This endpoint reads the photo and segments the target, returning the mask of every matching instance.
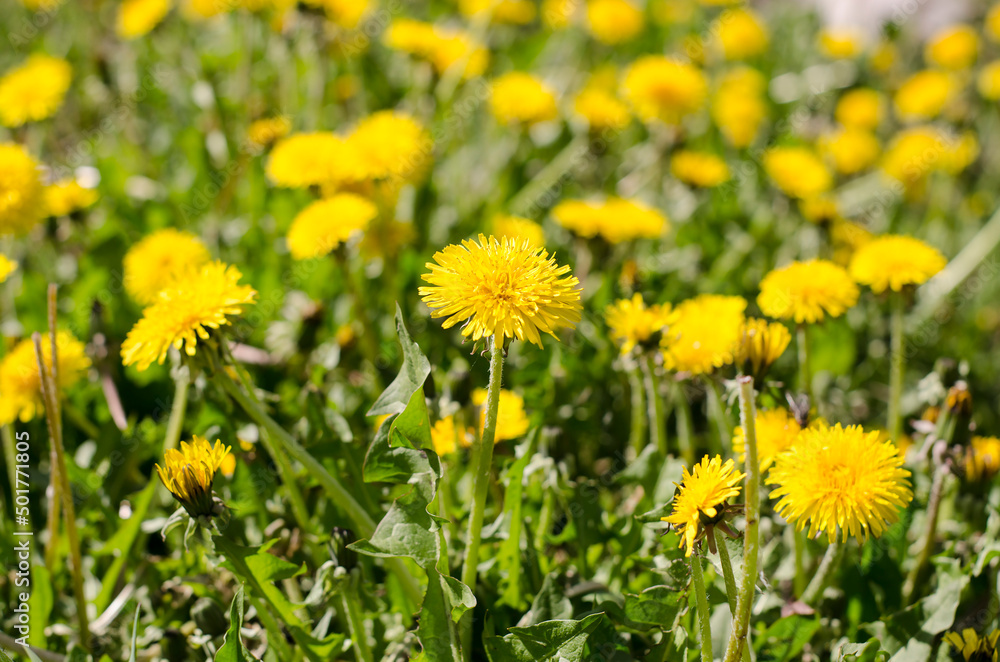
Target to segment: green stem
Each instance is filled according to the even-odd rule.
[[[286,453],[276,447],[268,432],[264,431],[260,436],[261,442],[268,454],[273,458],[289,500],[293,515],[303,531],[308,531],[312,528],[309,515],[309,511],[302,493],[300,489],[295,471]]]
[[[719,445],[717,452],[724,455],[732,452],[732,433],[733,427],[726,412],[724,402],[719,383],[710,376],[704,376],[708,386],[708,395],[711,413],[717,430]]]
[[[812,376],[810,362],[810,354],[808,338],[808,330],[805,324],[799,324],[797,327],[797,339],[799,371],[799,385],[800,391],[806,394],[809,399],[810,409],[814,406],[812,390]]]
[[[652,356],[647,355],[642,361],[650,431],[650,440],[665,458],[667,451],[667,447],[665,431],[665,421],[662,396],[660,392],[660,380]]]
[[[928,564],[934,548],[937,526],[944,488],[945,480],[950,470],[943,464],[938,464],[932,482],[927,509],[927,522],[920,554],[916,562],[908,574],[903,589],[903,607],[910,605],[917,593],[918,583],[924,570]]]
[[[795,596],[802,596],[806,586],[806,580],[804,564],[805,538],[805,531],[792,528],[792,532],[794,549],[795,571],[793,586]]]
[[[687,399],[682,382],[677,381],[674,384],[676,408],[676,421],[679,449],[683,460],[688,465],[694,465],[694,448],[692,438],[693,426],[690,405]]]
[[[631,397],[631,418],[629,446],[637,457],[645,445],[647,415],[642,374],[637,363],[630,366],[627,372]]]
[[[373,662],[374,658],[368,642],[364,621],[358,598],[358,587],[354,585],[357,579],[353,579],[350,586],[340,592],[340,607],[346,621],[351,639],[358,662]]]
[[[700,557],[695,553],[689,557],[696,598],[697,616],[699,624],[701,644],[701,656],[702,662],[712,662],[713,658],[710,617],[707,597]]]
[[[891,323],[890,380],[890,388],[887,427],[890,433],[890,439],[896,443],[900,441],[902,430],[901,404],[905,369],[904,342],[904,323],[905,297],[899,293],[895,293],[892,297]]]
[[[190,373],[187,368],[179,366],[174,370],[175,390],[163,445],[163,451],[177,448],[182,432],[190,383]]]
[[[828,547],[815,574],[801,597],[801,601],[806,604],[810,604],[820,597],[830,578],[831,572],[838,564],[842,548],[842,544],[835,539]]]
[[[737,605],[737,586],[732,566],[731,558],[726,541],[726,536],[718,528],[714,528],[714,534],[719,554],[727,593],[727,598],[732,615],[736,613]],[[749,647],[744,645],[742,658],[744,662],[751,662]]]
[[[742,657],[745,648],[752,608],[754,602],[759,552],[759,540],[758,536],[760,504],[759,493],[760,474],[755,425],[756,418],[753,381],[752,377],[738,376],[741,424],[744,431],[746,452],[745,465],[746,478],[745,507],[746,519],[744,541],[743,574],[737,597],[737,608],[733,618],[733,625],[723,662],[735,662]]]
[[[476,589],[482,530],[486,501],[492,468],[492,460],[502,378],[503,358],[503,336],[493,336],[492,343],[489,384],[486,405],[484,429],[474,449],[474,455],[477,459],[472,477],[475,486],[469,519],[465,555],[462,571],[461,579],[474,593]],[[471,660],[472,644],[472,611],[465,613],[461,621],[461,636],[463,655],[466,661]]]
[[[14,499],[16,482],[16,456],[14,428],[12,424],[2,426],[0,429],[0,434],[2,438],[4,457],[7,467],[8,477],[12,498],[11,503],[14,504],[16,500]]]

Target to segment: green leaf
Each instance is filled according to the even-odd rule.
[[[486,648],[492,662],[580,662],[585,651],[586,641],[604,617],[603,613],[589,615],[581,620],[561,620],[547,621],[528,627],[513,627],[508,629],[510,633],[502,638],[493,637],[486,640]]]
[[[131,651],[128,662],[136,662],[137,654],[137,645],[138,629],[141,607],[137,606],[133,622],[133,628],[131,640]]]
[[[441,476],[440,460],[432,450],[423,450],[414,448],[409,439],[395,428],[396,416],[392,416],[380,427],[366,455],[363,470],[363,477],[366,482],[410,483],[419,485],[424,482],[422,476],[427,475],[431,480],[431,486]],[[419,391],[412,398],[423,406],[423,392]]]
[[[624,610],[626,617],[634,623],[650,626],[656,626],[663,627],[674,622],[676,615],[686,604],[686,592],[665,586],[655,586],[645,590],[638,594],[626,594]]]
[[[32,589],[29,601],[29,612],[32,626],[28,640],[29,644],[44,649],[47,642],[44,631],[48,625],[54,602],[53,598],[51,574],[45,566],[39,564],[32,567]]]
[[[403,321],[401,309],[397,303],[395,317],[397,333],[403,352],[403,365],[393,382],[387,387],[367,413],[368,416],[381,416],[401,413],[406,407],[414,393],[421,388],[431,371],[430,363],[410,336]]]
[[[455,624],[464,612],[475,606],[475,599],[470,589],[458,580],[442,575],[431,567],[428,571],[428,587],[421,610],[417,634],[423,649],[422,657],[430,662],[452,662],[457,659],[461,659],[460,635]]]
[[[257,659],[248,651],[242,641],[240,633],[244,617],[244,588],[241,584],[232,602],[230,613],[230,626],[225,635],[223,644],[215,655],[214,662],[246,662]]]
[[[890,655],[885,651],[883,651],[878,640],[873,639],[863,643],[847,643],[839,645],[834,651],[833,658],[837,662],[881,662],[889,659]]]
[[[436,566],[441,553],[438,533],[439,527],[435,517],[429,514],[426,509],[428,502],[421,491],[416,489],[394,502],[369,540],[362,540],[351,544],[349,548],[366,555],[383,558],[402,557],[411,559],[426,570]]]
[[[797,615],[793,615],[779,619],[774,623],[761,635],[757,639],[756,649],[759,654],[777,662],[796,659],[799,654],[820,627],[820,618],[808,618]]]
[[[529,626],[552,620],[570,620],[573,614],[572,603],[566,595],[563,587],[559,581],[559,573],[553,572],[545,576],[542,586],[533,601],[529,612],[524,615],[518,625],[523,626]]]
[[[993,559],[1000,555],[1000,541],[991,541],[978,554],[972,575],[977,577],[981,575],[984,569],[986,569]]]

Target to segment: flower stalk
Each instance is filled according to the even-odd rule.
[[[637,362],[628,368],[627,373],[631,398],[631,418],[629,448],[633,451],[636,456],[641,452],[645,444],[647,416],[643,376]]]
[[[656,367],[652,357],[648,355],[643,358],[642,363],[647,404],[651,443],[665,456],[667,454],[665,428],[665,418],[662,397],[660,391],[660,379],[656,371]]]
[[[713,658],[710,616],[706,590],[701,563],[701,559],[696,553],[689,557],[693,583],[696,598],[697,616],[699,624],[702,662],[712,662]]]
[[[927,520],[920,553],[916,562],[908,574],[903,587],[903,606],[910,606],[918,592],[917,587],[923,573],[929,562],[934,548],[941,503],[944,492],[945,481],[950,472],[949,468],[940,456],[939,456],[934,458],[936,466],[929,496],[926,516]]]
[[[843,546],[837,539],[830,543],[816,572],[800,599],[804,604],[810,604],[820,597],[827,585],[833,570],[838,566]]]
[[[808,330],[805,324],[798,324],[796,332],[796,339],[798,356],[800,391],[807,395],[811,408],[813,404],[812,387],[812,377],[810,361],[810,351],[808,339]]]
[[[894,293],[891,297],[891,316],[890,321],[891,331],[890,370],[890,390],[887,420],[887,428],[890,433],[890,438],[895,442],[899,442],[902,432],[902,420],[901,405],[905,367],[904,344],[904,317],[906,301],[902,293]]]
[[[716,544],[720,558],[720,564],[722,569],[727,595],[727,600],[730,607],[731,614],[735,615],[737,607],[737,585],[732,565],[731,556],[726,541],[726,536],[719,528],[715,528],[714,533]],[[742,647],[742,658],[743,662],[752,662],[748,645]]]

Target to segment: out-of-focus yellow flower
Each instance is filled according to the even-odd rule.
[[[658,120],[670,125],[678,125],[683,118],[696,112],[702,108],[707,94],[707,84],[702,71],[695,66],[660,56],[651,55],[640,58],[630,65],[625,74],[622,91],[639,117],[645,121]]]
[[[972,482],[989,479],[996,475],[1000,470],[1000,439],[993,437],[974,436],[969,446],[966,450],[964,465],[965,478]]]
[[[326,255],[356,234],[363,232],[379,213],[376,206],[367,199],[352,193],[337,193],[331,197],[313,202],[299,213],[293,221],[287,236],[287,242],[292,258],[299,260],[320,257]]]
[[[847,59],[856,57],[862,52],[863,38],[859,30],[850,28],[825,28],[820,31],[818,41],[820,51],[830,59]]]
[[[487,238],[481,234],[477,241],[466,240],[460,245],[451,245],[434,255],[434,261],[426,264],[430,272],[421,277],[431,285],[419,288],[419,293],[434,318],[446,317],[442,327],[449,328],[463,321],[462,335],[475,341],[491,335],[502,341],[508,338],[529,341],[541,347],[540,331],[552,335],[560,328],[573,328],[581,318],[580,292],[578,279],[569,274],[570,266],[558,266],[544,249],[508,239]]]
[[[672,174],[678,179],[690,185],[705,188],[717,187],[730,179],[730,171],[725,161],[715,154],[685,150],[677,151],[672,157],[670,166]]]
[[[884,74],[888,72],[895,63],[897,59],[897,48],[893,42],[886,40],[882,40],[874,49],[869,61],[872,68],[875,72]]]
[[[500,121],[509,125],[517,124],[530,125],[540,122],[554,120],[559,116],[554,92],[549,86],[530,74],[519,72],[511,72],[501,76],[493,81],[491,87],[491,106],[494,116]]]
[[[68,62],[59,58],[37,54],[31,56],[22,64],[6,72],[0,80],[0,124],[9,127],[17,127],[29,122],[43,120],[54,115],[62,103],[71,82],[72,70]]]
[[[864,171],[877,161],[880,151],[880,143],[874,134],[867,130],[854,128],[843,128],[833,133],[822,137],[818,142],[819,150],[831,159],[836,170],[840,173],[846,175],[852,175]]]
[[[638,345],[643,345],[656,340],[656,335],[667,327],[674,319],[670,304],[654,304],[646,307],[641,294],[637,293],[630,299],[621,299],[609,305],[604,312],[605,320],[611,331],[611,336],[620,347],[622,354],[628,354]]]
[[[804,218],[809,221],[816,224],[821,224],[830,223],[841,218],[839,208],[835,198],[828,195],[823,195],[799,200],[799,208]]]
[[[607,241],[617,243],[639,238],[651,238],[661,236],[669,227],[669,222],[664,214],[637,201],[613,197],[602,202],[594,201],[571,200],[559,203],[552,211],[553,218],[562,226],[583,237],[589,238],[599,235]]]
[[[747,67],[742,67],[726,72],[712,101],[712,118],[724,136],[736,148],[746,148],[752,143],[768,113],[767,106],[764,96],[766,85],[763,75],[757,70]]]
[[[175,348],[190,356],[196,355],[198,339],[208,340],[210,331],[231,324],[230,316],[241,314],[243,306],[253,303],[258,295],[252,287],[238,284],[242,275],[236,267],[217,261],[207,263],[199,269],[189,270],[160,292],[158,300],[143,311],[143,316],[132,328],[121,347],[121,354],[124,366],[135,365],[139,371],[145,371],[154,361],[162,365],[170,348]]]
[[[391,111],[379,111],[360,121],[347,139],[355,159],[352,175],[357,179],[380,180],[398,184],[417,181],[423,176],[431,160],[433,144],[430,134],[418,121],[406,113]],[[351,169],[351,164],[346,164],[347,169]]]
[[[18,262],[9,259],[6,255],[0,254],[0,284],[4,283],[12,272],[13,273],[18,267]]]
[[[903,120],[908,122],[932,119],[940,115],[945,106],[954,98],[958,88],[951,75],[942,71],[929,69],[915,73],[900,86],[894,97],[894,105],[898,116]]]
[[[724,57],[728,60],[742,60],[754,57],[766,51],[769,44],[769,36],[763,21],[753,12],[748,9],[739,8],[725,10],[713,23],[709,30],[713,34]]]
[[[267,175],[275,185],[292,188],[301,188],[333,182],[340,182],[348,178],[345,164],[353,163],[359,158],[343,138],[329,132],[293,134],[279,141],[272,150],[266,166]]]
[[[690,22],[694,16],[697,8],[697,0],[650,0],[649,6],[653,19],[657,24],[667,26],[679,25]]]
[[[367,259],[378,257],[388,260],[396,260],[403,250],[412,246],[416,236],[413,223],[394,220],[382,220],[376,219],[364,232],[359,248],[362,256]]]
[[[765,320],[757,318],[749,318],[743,323],[734,352],[734,363],[743,374],[752,376],[756,383],[761,383],[770,367],[786,350],[791,338],[790,332],[783,324],[775,322],[770,323]]]
[[[192,517],[207,516],[213,514],[214,507],[212,489],[215,475],[230,455],[231,448],[217,440],[213,446],[204,438],[194,435],[191,442],[181,442],[181,450],[167,449],[164,455],[164,466],[156,465],[157,472],[164,485]]]
[[[495,436],[494,442],[517,439],[528,431],[530,423],[525,411],[523,398],[519,395],[505,389],[500,389]],[[472,399],[475,406],[481,408],[480,416],[479,431],[481,435],[485,426],[486,409],[484,406],[488,393],[487,389],[478,388],[473,391]]]
[[[978,141],[974,132],[966,131],[959,138],[950,140],[948,147],[943,154],[940,163],[941,169],[952,175],[957,175],[977,159],[980,150]]]
[[[289,118],[285,116],[260,119],[253,122],[249,127],[247,133],[248,140],[255,145],[263,146],[267,146],[285,137],[291,131],[291,123]]]
[[[532,247],[545,247],[545,237],[542,227],[537,223],[529,219],[521,217],[501,214],[493,217],[492,224],[492,234],[500,239],[507,238],[519,242],[527,241]]]
[[[343,28],[350,30],[358,28],[362,21],[374,6],[372,0],[307,0],[307,3],[323,8],[328,19],[335,24]]]
[[[766,172],[777,187],[791,198],[809,198],[817,196],[829,190],[832,184],[831,174],[820,158],[810,148],[789,146],[771,148],[764,153],[763,164]]]
[[[987,13],[984,25],[984,29],[987,37],[994,42],[1000,42],[1000,4],[994,4]]]
[[[844,126],[860,129],[874,130],[879,126],[884,117],[884,107],[885,103],[881,92],[868,88],[857,88],[847,92],[838,100],[835,111],[835,119]]]
[[[458,447],[470,447],[472,442],[472,430],[461,431],[456,425],[454,416],[449,416],[439,420],[432,426],[431,437],[433,448],[437,455],[444,456],[454,453]],[[498,437],[495,441],[499,441]]]
[[[974,29],[968,25],[955,25],[943,29],[934,34],[925,46],[925,59],[931,64],[944,69],[953,70],[962,70],[967,69],[973,65],[977,57],[979,46],[979,38]]]
[[[758,410],[755,419],[755,428],[758,458],[761,474],[766,473],[773,465],[778,456],[787,451],[793,445],[802,429],[793,416],[784,408],[766,410]],[[745,463],[745,434],[742,426],[736,426],[732,441],[734,454],[738,454],[741,463]]]
[[[574,101],[574,110],[586,120],[593,131],[607,129],[616,130],[621,129],[629,124],[631,117],[628,107],[611,93],[594,86],[588,86],[577,95]]]
[[[46,210],[50,216],[65,216],[93,205],[98,200],[98,194],[96,190],[82,187],[75,179],[69,178],[44,187],[44,194]]]
[[[972,134],[965,134],[960,139],[950,135],[933,126],[919,126],[901,131],[890,143],[886,149],[879,165],[885,173],[904,184],[910,190],[919,189],[929,173],[937,168],[953,174],[960,172],[974,160],[978,154],[978,144]]]
[[[559,30],[568,27],[572,21],[575,13],[580,5],[579,0],[543,0],[541,8],[541,17],[544,24],[548,28],[554,30]]]
[[[32,420],[44,410],[38,362],[34,343],[30,338],[19,342],[0,362],[0,425],[10,424],[18,420],[25,422]],[[56,368],[59,391],[64,391],[74,385],[84,374],[91,364],[86,354],[84,344],[68,332],[58,331],[56,335],[57,364]],[[42,355],[46,366],[50,371],[52,367],[52,354],[50,340],[46,336],[42,342]]]
[[[733,362],[734,354],[744,321],[744,312],[748,303],[742,297],[704,294],[680,303],[675,310],[676,316],[661,340],[664,362],[667,369],[679,372],[688,372],[694,375],[706,374]]]
[[[182,0],[181,8],[181,12],[184,17],[191,21],[205,21],[229,12],[236,8],[235,4],[229,0]]]
[[[536,5],[530,0],[459,0],[458,4],[460,12],[467,17],[476,18],[489,12],[490,19],[496,23],[521,25],[531,23],[536,15]]]
[[[833,260],[837,265],[847,266],[857,250],[873,239],[873,234],[858,223],[838,218],[830,227],[830,235],[834,250]]]
[[[464,31],[443,28],[427,23],[411,19],[403,18],[393,22],[388,31],[385,40],[388,47],[410,54],[431,63],[440,75],[457,63],[462,63],[464,78],[470,78],[478,76],[484,72],[489,60],[488,51],[476,42]]]
[[[722,520],[729,499],[739,496],[742,482],[746,475],[736,470],[733,460],[726,460],[724,464],[720,455],[710,459],[706,454],[699,464],[695,465],[690,473],[684,467],[682,482],[678,487],[671,515],[661,518],[672,525],[679,535],[680,539],[679,547],[685,548],[685,555],[690,557],[697,541],[706,536],[713,535],[708,529]]]
[[[642,10],[627,0],[588,0],[586,10],[588,30],[600,42],[611,45],[620,44],[633,38],[641,32],[644,26],[644,20]]]
[[[43,188],[38,164],[22,146],[12,143],[0,143],[0,235],[12,234],[19,235],[26,233],[37,224],[44,214]]]
[[[761,281],[757,302],[763,314],[777,319],[794,320],[797,324],[821,322],[827,317],[836,318],[857,303],[860,289],[845,269],[829,261],[816,259],[805,262],[794,262],[783,268],[772,270]]]
[[[993,101],[1000,99],[1000,60],[996,60],[984,66],[979,73],[977,77],[977,89],[984,98]]]
[[[123,283],[126,292],[138,303],[145,306],[156,302],[161,291],[172,284],[181,276],[192,270],[199,268],[210,260],[210,253],[201,241],[193,234],[169,228],[154,232],[135,244],[125,255]]]
[[[858,282],[868,286],[879,295],[889,289],[898,292],[907,287],[915,287],[925,282],[944,268],[947,262],[943,255],[935,248],[916,238],[899,235],[884,235],[873,239],[857,250],[850,264],[850,274]]]
[[[171,7],[171,0],[123,0],[118,9],[116,31],[119,36],[126,39],[132,39],[146,35],[164,19]]]

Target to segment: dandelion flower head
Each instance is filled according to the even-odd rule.
[[[685,466],[682,480],[677,494],[674,499],[672,513],[661,520],[671,524],[680,536],[680,547],[686,548],[685,555],[691,556],[695,544],[707,526],[720,520],[728,500],[740,496],[741,484],[746,475],[736,470],[733,460],[727,460],[723,463],[721,456],[716,455],[713,459],[705,455],[690,473]]]
[[[586,5],[587,25],[590,32],[597,40],[605,44],[613,45],[622,43],[633,38],[642,31],[644,24],[643,13],[641,9],[628,0],[588,0]]]
[[[38,164],[21,146],[13,143],[0,143],[0,235],[11,234],[22,235],[37,224],[44,214],[44,193]]]
[[[490,102],[493,114],[500,122],[510,125],[529,125],[556,119],[558,115],[555,93],[548,85],[530,74],[521,72],[510,72],[499,77],[492,82]]]
[[[134,39],[146,35],[162,21],[171,8],[171,0],[125,0],[119,5],[116,26],[116,31],[119,36],[125,39]]]
[[[979,47],[979,38],[975,30],[970,25],[961,24],[943,28],[931,37],[924,50],[925,57],[929,64],[945,69],[958,71],[970,68],[975,62]]]
[[[627,69],[623,83],[623,93],[641,119],[648,122],[658,120],[670,125],[678,125],[683,118],[696,112],[703,107],[707,94],[707,83],[701,70],[690,64],[672,60],[663,56],[650,55],[639,58]]]
[[[775,462],[779,455],[787,451],[796,441],[801,430],[800,426],[787,409],[779,408],[778,409],[758,410],[755,419],[755,432],[756,436],[758,460],[761,472],[766,473]],[[734,454],[738,454],[741,463],[745,462],[746,442],[745,433],[742,426],[736,426],[732,441]]]
[[[788,146],[771,148],[765,152],[763,159],[764,169],[777,187],[791,198],[808,198],[817,196],[829,190],[832,184],[831,174],[820,158],[810,148]]]
[[[694,375],[706,374],[733,362],[734,354],[744,321],[744,312],[748,303],[742,297],[706,294],[681,302],[675,309],[676,315],[661,341],[665,366],[669,369],[681,372],[688,372]]]
[[[822,322],[827,316],[836,318],[856,304],[859,294],[858,286],[844,268],[825,260],[816,259],[805,262],[794,262],[785,267],[769,272],[761,282],[757,302],[763,314],[778,319],[793,320],[798,324]]]
[[[850,263],[850,273],[857,282],[869,286],[873,292],[880,294],[890,289],[897,292],[907,287],[920,285],[943,269],[946,264],[944,256],[936,249],[921,240],[911,237],[899,235],[884,235],[873,239],[857,250]]]
[[[501,214],[494,216],[491,226],[493,236],[500,239],[507,238],[518,242],[527,241],[532,247],[543,247],[545,243],[544,233],[541,225],[529,219],[521,217]]]
[[[298,260],[319,257],[327,254],[356,234],[363,232],[376,217],[378,213],[376,206],[367,199],[352,193],[337,193],[330,197],[313,202],[298,214],[293,221],[287,236],[288,247],[293,258]]]
[[[647,306],[640,293],[635,293],[631,299],[621,299],[609,305],[604,312],[605,320],[610,329],[612,338],[619,344],[622,354],[628,354],[638,345],[644,345],[667,327],[674,320],[670,304],[654,304]]]
[[[559,203],[552,211],[553,218],[562,226],[583,237],[589,238],[599,235],[608,242],[615,243],[641,238],[654,238],[662,235],[669,227],[668,220],[662,212],[649,207],[638,201],[613,197],[603,201],[593,201],[571,200]]]
[[[124,258],[124,269],[123,284],[126,291],[136,302],[144,306],[149,305],[157,301],[159,293],[166,287],[175,282],[177,278],[192,269],[198,268],[209,261],[211,257],[208,250],[198,237],[190,233],[169,228],[154,232],[131,247]]]
[[[164,466],[156,465],[157,472],[164,485],[193,517],[210,515],[213,511],[212,486],[215,475],[230,454],[231,447],[223,445],[218,439],[212,446],[205,438],[194,435],[191,442],[181,442],[181,449],[167,449],[164,454]]]
[[[894,97],[894,104],[897,114],[902,120],[907,122],[929,120],[937,117],[956,94],[958,87],[952,75],[944,71],[929,69],[915,73],[900,86]]]
[[[835,110],[835,118],[842,126],[862,129],[875,130],[883,120],[885,112],[884,108],[885,102],[880,92],[869,88],[856,88],[847,92],[838,100]]]
[[[58,217],[68,215],[91,206],[99,199],[96,189],[83,187],[79,182],[72,178],[68,178],[46,186],[44,192],[46,210],[49,215]]]
[[[0,360],[0,425],[7,425],[19,420],[25,422],[32,420],[44,410],[36,351],[33,340],[25,339],[18,343]],[[83,344],[67,331],[58,331],[56,335],[57,363],[56,370],[59,390],[64,391],[77,382],[91,365]],[[42,339],[42,355],[48,370],[52,367],[51,344],[47,336]]]
[[[725,161],[715,154],[685,150],[681,150],[672,155],[670,167],[671,172],[677,179],[690,185],[705,188],[711,188],[721,185],[730,179],[730,171]]]
[[[7,72],[0,80],[0,124],[9,127],[18,127],[30,122],[43,120],[54,115],[62,103],[71,82],[72,70],[68,62],[62,59],[39,54],[30,56],[24,63]]]
[[[530,423],[525,410],[523,398],[516,393],[505,389],[500,389],[495,438],[495,442],[518,439],[528,431]],[[479,431],[481,435],[485,426],[486,408],[482,405],[486,403],[488,393],[486,389],[479,388],[473,391],[472,398],[473,404],[480,409]]]

